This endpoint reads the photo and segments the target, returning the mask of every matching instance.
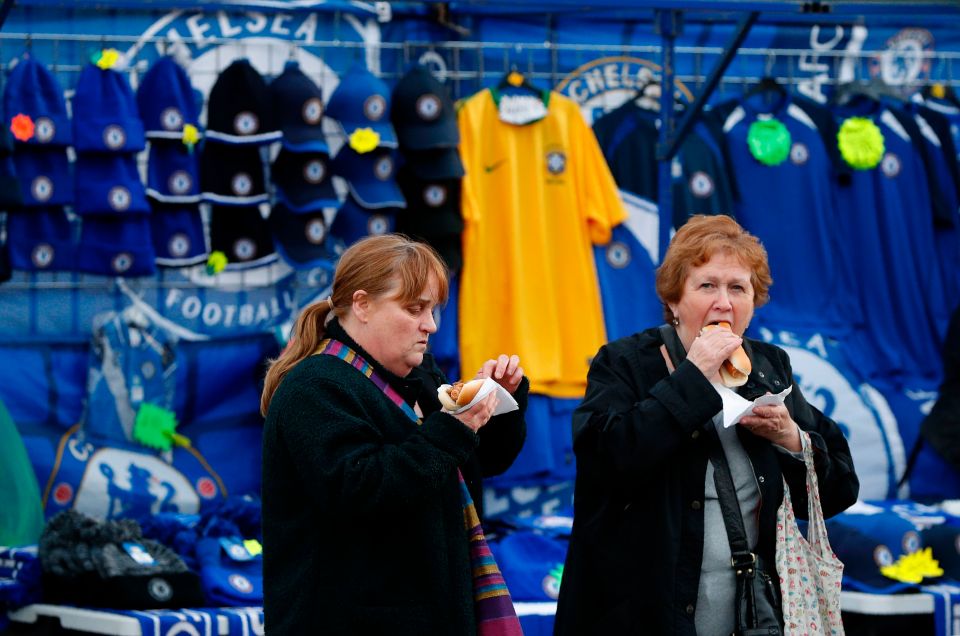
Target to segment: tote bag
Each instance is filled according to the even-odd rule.
[[[798,528],[788,486],[784,480],[784,499],[777,513],[776,567],[780,580],[785,636],[813,636],[817,635],[842,636],[844,631],[841,619],[840,598],[843,563],[834,555],[830,546],[821,505],[813,457],[812,444],[808,433],[801,430],[801,438],[806,469],[806,485],[808,496],[808,530],[806,539]]]

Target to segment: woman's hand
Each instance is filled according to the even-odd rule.
[[[792,418],[785,405],[767,405],[754,407],[753,414],[743,417],[738,423],[756,435],[764,438],[793,452],[798,452],[802,450],[799,427]]]
[[[460,413],[452,415],[476,433],[489,421],[499,402],[496,396],[496,391],[491,391],[490,393],[470,408]]]
[[[725,329],[712,329],[702,333],[694,339],[687,354],[687,359],[700,369],[706,378],[712,382],[719,381],[719,369],[722,364],[742,343],[742,338],[732,331]]]
[[[500,354],[496,360],[491,359],[486,361],[478,372],[476,378],[482,379],[488,377],[492,378],[512,395],[516,390],[522,380],[524,373],[523,369],[519,365],[519,357],[515,355],[508,356],[504,354]]]

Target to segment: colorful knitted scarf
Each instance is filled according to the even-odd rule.
[[[457,471],[463,507],[464,524],[467,532],[471,565],[477,630],[478,636],[522,636],[522,631],[512,600],[501,573],[486,541],[477,512],[459,467]],[[326,339],[320,343],[317,353],[336,356],[347,362],[366,376],[396,405],[415,423],[421,423],[415,412],[392,387],[377,374],[372,366],[348,346],[338,340]]]

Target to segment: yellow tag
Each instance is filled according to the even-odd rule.
[[[102,50],[96,58],[95,61],[96,66],[101,69],[106,70],[113,68],[120,59],[120,51],[111,48]]]
[[[191,147],[199,141],[199,132],[196,126],[189,124],[185,124],[182,133],[182,141],[184,145]]]
[[[220,273],[226,267],[228,260],[226,256],[223,252],[218,250],[211,253],[207,260],[206,269],[207,273],[211,275]]]
[[[172,433],[170,434],[172,442],[179,447],[188,448],[192,446],[190,439],[183,435],[176,433]]]
[[[244,547],[245,547],[251,556],[256,556],[263,553],[262,545],[255,539],[245,539],[243,542]]]
[[[349,136],[349,144],[351,148],[359,154],[364,154],[374,150],[378,147],[380,140],[379,133],[370,128],[358,128]]]
[[[930,88],[930,94],[935,98],[940,99],[944,99],[946,95],[946,89],[944,85],[940,83],[935,83]]]
[[[932,556],[932,547],[927,547],[914,553],[902,555],[895,563],[881,568],[881,573],[889,578],[908,583],[918,584],[926,577],[936,577],[941,576],[945,573],[937,561]]]
[[[511,71],[506,79],[509,84],[515,87],[519,87],[524,83],[524,78],[522,74],[516,71]]]

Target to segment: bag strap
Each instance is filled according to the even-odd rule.
[[[710,459],[714,469],[714,480],[727,534],[731,552],[731,564],[738,574],[745,568],[752,569],[752,565],[756,563],[756,555],[750,551],[742,516],[736,494],[736,489],[728,463],[719,438],[714,428],[710,427],[712,442],[710,448]]]
[[[740,573],[753,570],[752,566],[756,560],[756,555],[750,551],[742,516],[737,498],[735,485],[718,435],[714,427],[710,426],[707,431],[711,439],[710,450],[710,460],[714,467],[714,480],[731,550],[731,566]],[[664,355],[669,357],[667,366],[677,367],[686,357],[686,352],[674,327],[664,323],[659,329],[664,345],[661,350]]]
[[[674,327],[668,324],[664,324],[659,327],[659,330],[665,349],[674,368],[671,372],[686,358],[686,352],[680,339]]]

